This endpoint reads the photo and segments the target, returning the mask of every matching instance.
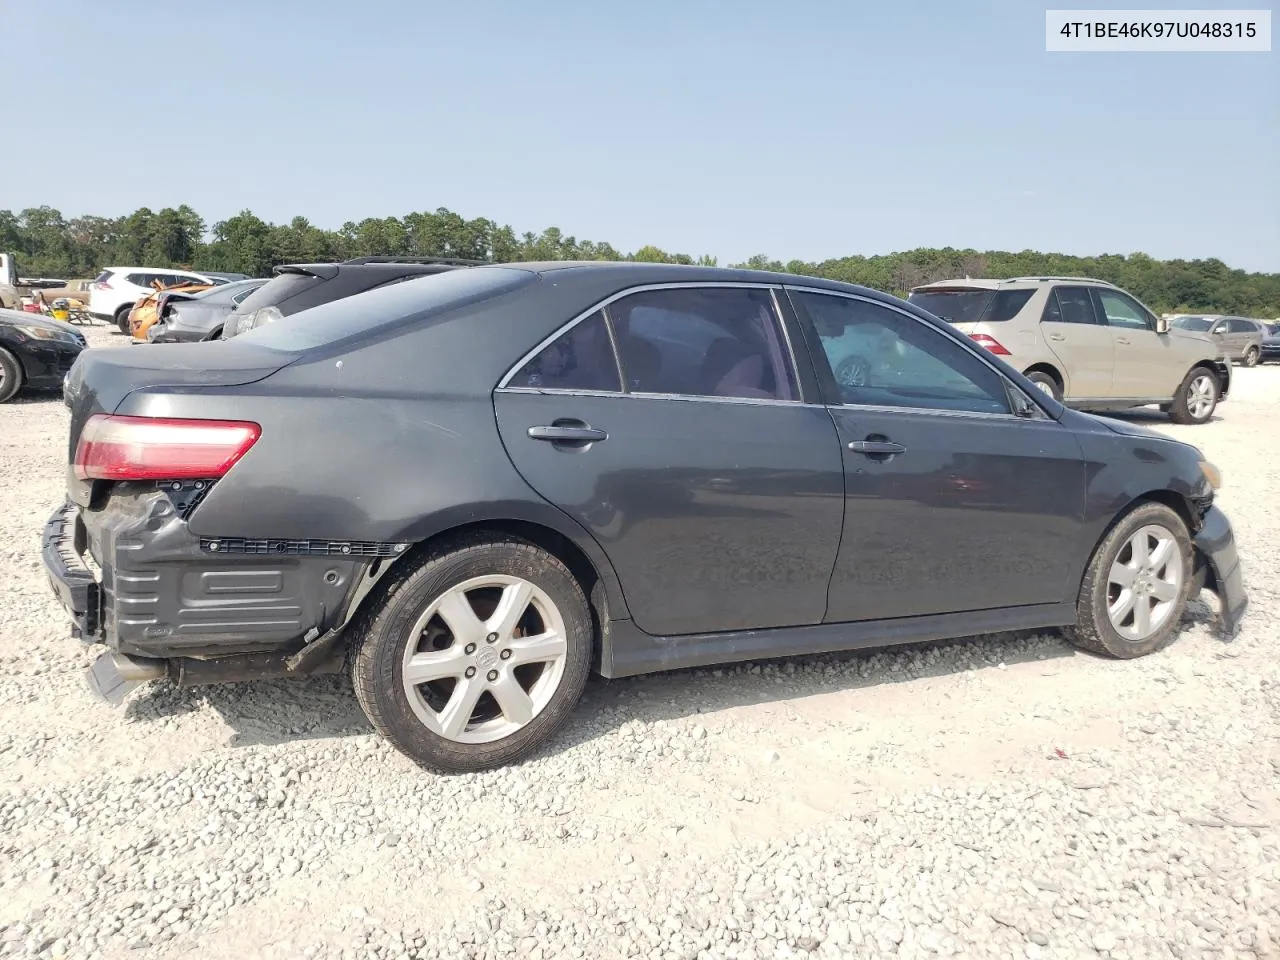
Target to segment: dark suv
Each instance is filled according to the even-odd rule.
[[[293,264],[274,267],[273,278],[243,301],[227,317],[223,325],[208,335],[207,339],[227,339],[264,324],[322,304],[352,296],[385,285],[468,266],[478,265],[481,261],[420,257],[362,257],[335,263]]]
[[[351,669],[357,696],[375,728],[417,761],[446,770],[478,769],[525,757],[569,716],[592,668],[608,678],[730,661],[1058,626],[1087,650],[1127,659],[1156,651],[1177,635],[1188,600],[1206,584],[1220,595],[1224,629],[1233,633],[1247,604],[1231,527],[1213,499],[1221,477],[1194,447],[1133,425],[1070,410],[958,331],[913,305],[868,289],[794,275],[639,263],[476,266],[313,307],[306,322],[268,324],[222,344],[86,351],[76,363],[64,392],[71,409],[67,500],[45,526],[43,560],[82,640],[108,646],[89,674],[98,691],[118,700],[135,682],[166,677],[189,684]],[[853,343],[868,366],[856,385],[836,378]]]

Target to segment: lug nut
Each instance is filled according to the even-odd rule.
[[[487,643],[492,643],[496,642],[498,638],[498,634],[495,632],[489,634],[486,638]]]
[[[501,659],[506,660],[510,658],[513,652],[509,649],[505,649],[500,653]]]
[[[476,670],[474,667],[468,667],[465,672],[465,678],[471,678],[475,676]]]
[[[487,675],[489,681],[492,682],[497,680],[499,675],[497,670],[490,670]]]
[[[476,650],[476,646],[474,643],[470,643],[465,646],[464,651],[467,655],[473,654]]]

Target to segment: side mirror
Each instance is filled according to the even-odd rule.
[[[1165,317],[1156,318],[1155,329],[1158,334],[1165,334],[1169,333],[1171,326],[1169,319]]]

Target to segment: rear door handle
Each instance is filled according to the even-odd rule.
[[[1061,334],[1057,333],[1049,333],[1049,339],[1056,341],[1065,341],[1065,336]]]
[[[527,429],[528,436],[533,439],[557,443],[588,443],[607,440],[607,432],[577,421],[569,423],[558,422],[551,425],[532,426]]]
[[[1130,344],[1130,340],[1126,338],[1121,337],[1117,337],[1116,342],[1119,344],[1127,345]]]
[[[904,453],[906,449],[903,445],[891,441],[867,440],[849,442],[848,447],[851,451],[867,455],[891,455]]]

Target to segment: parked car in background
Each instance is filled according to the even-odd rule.
[[[58,389],[74,362],[87,345],[84,336],[71,324],[26,312],[0,309],[0,403],[11,400],[24,387],[35,389]]]
[[[237,307],[226,319],[225,323],[212,338],[228,339],[248,330],[321,304],[352,296],[380,286],[478,264],[474,261],[440,258],[385,257],[363,257],[335,263],[277,265],[272,279]]]
[[[1273,322],[1263,322],[1265,331],[1260,345],[1261,357],[1261,362],[1280,361],[1280,320]]]
[[[51,303],[56,299],[64,299],[77,301],[87,307],[92,291],[94,281],[90,279],[67,280],[62,286],[44,289],[39,291],[44,302]]]
[[[376,729],[418,763],[455,772],[495,766],[526,757],[569,718],[593,666],[606,677],[1012,630],[1062,627],[1077,646],[1118,659],[1160,650],[1177,634],[1188,600],[1208,584],[1220,595],[1222,628],[1233,634],[1247,605],[1232,529],[1213,499],[1221,477],[1194,447],[1137,426],[1069,410],[958,330],[910,304],[871,289],[787,274],[644,263],[475,266],[311,307],[306,318],[264,325],[220,345],[180,344],[157,350],[90,350],[76,365],[65,389],[70,413],[68,497],[45,526],[43,562],[81,640],[107,646],[90,671],[91,686],[116,702],[138,681],[169,677],[184,685],[351,669],[357,698]],[[843,384],[837,375],[850,343],[877,345],[868,382]]]
[[[1253,367],[1260,361],[1265,328],[1263,322],[1244,317],[1217,315],[1180,315],[1172,320],[1172,326],[1176,329],[1205,334],[1211,337],[1229,359],[1239,361],[1246,367]]]
[[[1232,368],[1221,347],[1207,334],[1177,328],[1151,312],[1133,296],[1106,281],[1067,277],[1021,277],[1001,280],[947,280],[914,288],[908,301],[948,321],[980,345],[1018,369],[1042,391],[1076,409],[1106,410],[1156,404],[1177,423],[1206,423],[1229,392]]]
[[[250,279],[247,274],[216,271],[201,271],[202,274],[213,280],[215,284],[222,284]]]
[[[172,291],[167,294],[159,308],[158,318],[145,335],[153,343],[191,342],[213,338],[231,311],[269,280],[264,278],[235,281],[199,292]]]
[[[138,267],[107,267],[95,279],[91,293],[88,312],[93,318],[114,322],[122,333],[129,333],[128,316],[139,299],[152,293],[157,282],[163,287],[172,287],[184,283],[199,283],[209,285],[215,282],[209,276],[188,271]]]
[[[138,300],[128,317],[129,334],[134,342],[147,342],[149,329],[155,322],[163,305],[169,297],[175,294],[194,294],[217,288],[212,282],[199,283],[191,282],[183,282],[173,287],[159,288]]]

